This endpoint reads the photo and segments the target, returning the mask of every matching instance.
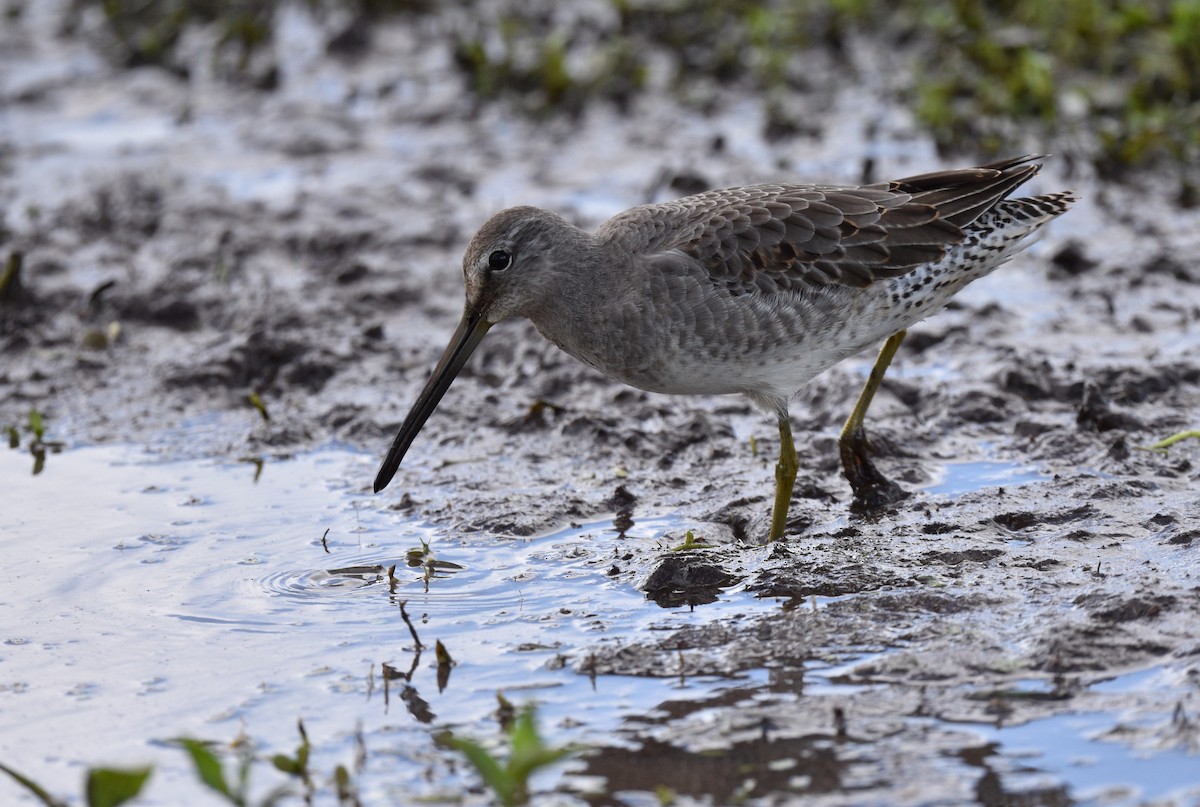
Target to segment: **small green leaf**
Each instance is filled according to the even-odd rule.
[[[23,260],[23,253],[19,251],[14,251],[10,255],[3,271],[0,275],[0,301],[15,300],[21,294],[21,271]]]
[[[37,409],[31,409],[29,415],[29,428],[37,441],[41,441],[44,435],[44,423],[42,414]]]
[[[541,740],[537,732],[532,709],[527,707],[521,710],[509,731],[514,755],[531,748],[541,745]]]
[[[305,726],[302,719],[298,719],[297,722],[298,731],[301,737],[301,743],[298,747],[296,753],[295,760],[297,768],[297,775],[304,777],[307,781],[308,773],[307,769],[310,756],[311,746]]]
[[[511,727],[517,712],[515,705],[504,696],[502,692],[497,692],[496,696],[498,705],[496,717],[502,729],[508,731]]]
[[[438,739],[439,743],[461,751],[477,770],[484,781],[495,793],[501,804],[507,807],[526,804],[529,799],[529,779],[537,770],[574,753],[573,747],[553,748],[546,745],[538,732],[532,707],[525,707],[507,729],[510,745],[508,758],[503,766],[483,747],[471,740],[445,736]]]
[[[508,807],[515,804],[516,785],[507,772],[488,751],[472,740],[449,737],[445,741],[451,747],[463,753],[476,769],[484,781],[496,794],[502,804]]]
[[[353,803],[353,797],[354,791],[352,781],[349,773],[344,765],[339,764],[335,769],[334,774],[334,780],[339,804],[344,804]]]
[[[105,332],[98,329],[90,329],[84,332],[81,343],[84,347],[91,350],[100,351],[107,349],[109,342]]]
[[[152,767],[130,769],[90,769],[87,774],[86,785],[87,802],[90,807],[115,807],[132,799],[138,795],[151,775]]]
[[[552,748],[546,745],[537,730],[532,709],[526,708],[520,715],[514,725],[511,734],[512,749],[507,768],[511,777],[524,785],[537,769],[547,766],[572,753],[571,748]]]
[[[248,397],[250,404],[258,411],[264,422],[270,422],[270,417],[265,405],[260,395],[256,392],[251,392]]]
[[[65,803],[55,799],[37,783],[5,765],[0,762],[0,769],[36,796],[42,803],[48,807],[66,807]]]
[[[685,534],[684,543],[672,548],[672,551],[682,552],[700,549],[709,548],[709,545],[703,537],[697,537],[692,530],[688,530]]]
[[[222,763],[209,749],[204,743],[190,738],[183,738],[181,742],[195,765],[197,774],[201,781],[211,789],[219,793],[232,803],[236,804],[241,803],[229,789],[228,785],[225,780]]]

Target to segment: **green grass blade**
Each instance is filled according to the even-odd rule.
[[[49,807],[66,807],[65,803],[55,799],[39,785],[35,782],[0,762],[0,769],[36,796],[41,802]]]
[[[231,803],[241,805],[241,800],[231,792],[225,779],[221,761],[212,753],[204,743],[190,738],[185,738],[180,741],[187,752],[191,757],[196,768],[197,775],[205,785],[224,796]]]
[[[444,741],[451,747],[462,752],[476,769],[484,781],[495,793],[502,804],[509,807],[516,804],[516,784],[511,778],[506,770],[502,769],[496,759],[485,748],[470,740],[451,737]]]

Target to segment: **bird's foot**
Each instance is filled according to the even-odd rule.
[[[868,454],[868,444],[864,430],[858,429],[838,442],[844,472],[853,492],[852,511],[858,513],[871,512],[887,507],[906,498],[910,494],[881,473],[870,460]]]

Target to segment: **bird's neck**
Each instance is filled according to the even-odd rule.
[[[627,307],[623,301],[645,297],[644,278],[629,270],[630,257],[622,249],[582,231],[581,238],[573,244],[571,252],[553,265],[553,275],[537,305],[528,316],[542,335],[572,356],[611,375],[616,373],[611,365],[612,344],[625,337],[621,318]]]

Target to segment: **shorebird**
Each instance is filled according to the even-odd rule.
[[[871,464],[863,421],[870,402],[909,326],[935,312],[968,283],[989,273],[1027,245],[1040,227],[1066,211],[1075,198],[1070,191],[1013,199],[1010,194],[1039,171],[1038,156],[1025,156],[973,168],[943,171],[863,186],[763,184],[714,191],[626,210],[591,234],[544,209],[526,206],[505,209],[486,222],[471,240],[463,258],[466,305],[455,333],[398,432],[373,482],[376,493],[388,485],[412,442],[489,328],[498,321],[523,316],[560,349],[616,380],[652,392],[683,394],[743,394],[776,417],[781,440],[769,539],[783,537],[798,465],[788,410],[789,399],[809,380],[838,362],[884,340],[878,358],[839,438],[840,457],[857,503],[881,504],[905,494]]]

